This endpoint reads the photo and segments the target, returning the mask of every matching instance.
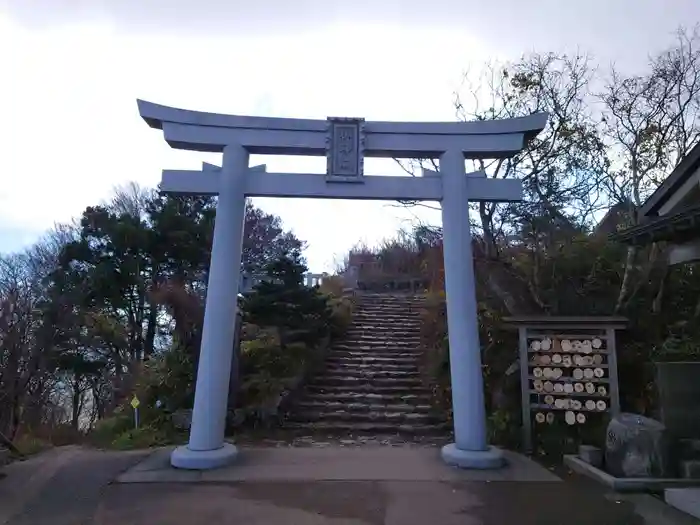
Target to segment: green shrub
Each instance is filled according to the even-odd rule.
[[[343,296],[343,292],[345,285],[343,277],[338,275],[334,276],[328,276],[323,278],[322,282],[319,287],[320,292],[330,297],[339,298]]]
[[[186,408],[192,408],[194,399],[195,373],[193,361],[190,353],[181,347],[177,346],[154,357],[145,363],[136,383],[136,393],[141,403],[140,409],[142,421],[147,422],[162,415],[163,411],[156,408],[156,402],[160,400],[168,411]]]
[[[49,448],[53,445],[49,441],[30,434],[23,434],[16,438],[13,443],[22,456],[28,456],[36,454]]]
[[[172,437],[164,429],[153,426],[147,425],[135,429],[127,430],[116,436],[111,443],[111,448],[119,450],[127,450],[148,448],[166,445],[172,442]]]
[[[111,446],[115,438],[133,428],[134,424],[133,417],[122,410],[122,413],[116,414],[110,417],[104,418],[97,421],[93,428],[88,434],[88,441],[95,446],[107,448]]]
[[[331,297],[329,301],[329,305],[331,309],[330,320],[330,334],[332,338],[336,338],[344,336],[348,329],[352,321],[353,303],[351,299],[347,297]]]
[[[268,335],[252,341],[246,341],[241,344],[241,383],[237,398],[239,407],[252,408],[259,406],[282,392],[302,371],[304,366],[314,351],[302,343],[293,343],[283,350],[275,338]]]

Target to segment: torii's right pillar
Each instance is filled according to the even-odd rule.
[[[464,154],[458,150],[444,152],[440,159],[439,170],[443,184],[442,211],[444,263],[450,366],[455,442],[442,447],[442,456],[445,463],[463,468],[480,469],[494,469],[503,466],[504,458],[501,450],[488,445],[479,335],[479,329],[469,212],[469,196]]]

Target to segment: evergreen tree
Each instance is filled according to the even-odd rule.
[[[242,310],[245,322],[265,327],[275,327],[278,331],[281,349],[285,349],[290,344],[296,342],[312,343],[329,332],[331,312],[326,297],[319,292],[318,286],[310,288],[304,285],[304,275],[307,270],[299,249],[292,249],[279,258],[266,265],[264,280],[255,286],[251,294],[243,301]]]

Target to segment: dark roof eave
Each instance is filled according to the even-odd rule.
[[[696,170],[700,165],[700,143],[697,143],[691,150],[681,161],[671,173],[648,199],[643,204],[640,211],[642,216],[653,216],[658,214],[659,209],[686,181]]]
[[[700,204],[680,211],[672,215],[655,218],[647,222],[609,235],[610,241],[634,245],[644,245],[660,241],[686,241],[700,237]]]

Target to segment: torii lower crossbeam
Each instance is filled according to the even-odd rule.
[[[443,183],[440,177],[434,176],[413,177],[403,176],[366,176],[361,184],[328,183],[322,174],[285,173],[266,173],[264,165],[250,168],[244,175],[244,195],[252,197],[311,198],[336,199],[441,201],[443,196]],[[187,170],[164,170],[161,183],[161,191],[172,193],[210,195],[218,195],[222,177],[221,168],[206,163],[201,171]],[[481,171],[467,174],[466,186],[470,201],[488,201],[515,202],[521,200],[522,184],[520,180],[510,179],[488,179]]]

